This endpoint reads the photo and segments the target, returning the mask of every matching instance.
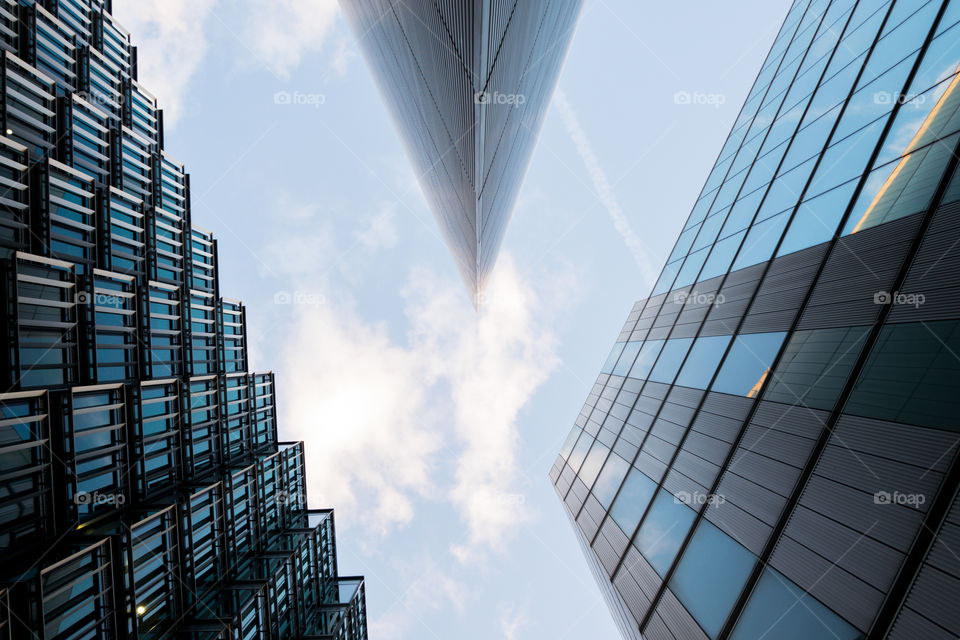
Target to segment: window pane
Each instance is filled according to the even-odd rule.
[[[610,450],[598,440],[595,441],[582,466],[578,473],[580,479],[588,488],[592,485],[596,479],[603,464]]]
[[[629,377],[640,379],[646,379],[665,341],[663,340],[650,340],[644,344],[629,373]]]
[[[601,373],[611,373],[619,357],[627,343],[617,342],[613,347],[601,370]]]
[[[612,371],[613,375],[621,376],[625,376],[632,364],[643,343],[639,342],[627,342],[615,366]]]
[[[854,327],[801,331],[794,333],[786,348],[763,399],[789,404],[801,403],[806,406],[827,410],[832,409],[861,351],[869,327]]]
[[[657,487],[651,479],[636,469],[631,468],[624,484],[610,510],[610,515],[629,538],[635,530]]]
[[[767,568],[762,575],[730,637],[734,640],[755,640],[759,638],[767,638],[779,640],[807,640],[813,638],[829,638],[839,640],[859,640],[864,636],[836,614],[775,570]]]
[[[663,577],[671,565],[695,517],[695,512],[667,491],[661,489],[637,534],[635,545],[657,572]]]
[[[691,351],[675,384],[704,390],[708,385],[732,336],[712,336],[698,338]]]
[[[670,588],[709,636],[714,639],[719,633],[747,580],[756,560],[751,553],[707,520],[701,520],[670,581]]]
[[[578,470],[584,459],[591,445],[594,440],[593,436],[586,432],[582,432],[568,459],[568,464],[574,471]]]
[[[672,382],[693,340],[692,338],[676,339],[668,340],[650,376],[651,380],[659,382],[668,383]]]
[[[960,385],[960,321],[947,321],[891,325],[885,326],[867,361],[863,372],[845,408],[848,412],[864,416],[897,421],[944,429],[960,430],[960,414],[956,409],[956,393]]]
[[[606,508],[609,506],[630,466],[629,463],[618,455],[612,453],[609,457],[592,490],[592,492],[599,502]]]
[[[582,430],[578,427],[574,426],[571,431],[562,448],[560,454],[565,460],[567,459]]]
[[[778,242],[789,219],[790,211],[786,211],[767,220],[753,225],[734,264],[734,270],[740,269],[766,261],[770,258]]]
[[[711,253],[698,279],[701,282],[723,274],[727,272],[740,245],[746,233],[744,230],[734,235],[719,241],[715,244]]]
[[[785,255],[830,240],[833,236],[848,205],[858,181],[854,180],[803,203],[792,221],[777,255]]]
[[[773,333],[745,334],[737,336],[711,389],[711,390],[748,397],[754,397],[767,377],[769,369],[785,337],[785,332],[775,332]]]

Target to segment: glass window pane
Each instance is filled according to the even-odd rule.
[[[666,292],[672,289],[672,285],[679,270],[682,263],[681,259],[667,265],[666,265],[651,294],[652,295],[658,295]]]
[[[846,210],[857,184],[857,180],[853,180],[830,191],[802,203],[793,219],[781,245],[776,256],[785,255],[829,240],[833,237]]]
[[[673,592],[711,638],[717,637],[733,606],[744,586],[756,560],[755,556],[706,519],[700,522],[671,579],[669,586]]]
[[[774,569],[766,568],[763,573],[731,635],[731,640],[755,640],[759,638],[767,638],[779,640],[807,640],[813,638],[829,638],[839,640],[859,640],[864,636],[836,614]]]
[[[889,325],[884,327],[844,410],[858,415],[921,425],[941,429],[960,430],[960,414],[956,409],[956,392],[960,385],[960,325],[959,321],[946,321]]]
[[[590,451],[586,457],[582,466],[578,473],[580,479],[588,488],[594,483],[610,450],[602,444],[598,439],[593,444]]]
[[[648,514],[638,532],[635,542],[636,547],[660,575],[664,576],[671,565],[695,517],[695,512],[667,491],[661,489],[653,503]]]
[[[568,436],[561,450],[560,455],[563,459],[567,459],[582,430],[578,427],[574,426]]]
[[[627,342],[620,355],[616,365],[613,369],[613,375],[622,376],[626,375],[632,365],[635,358],[643,343],[638,341]]]
[[[787,345],[763,399],[789,404],[801,403],[805,406],[827,410],[832,409],[849,375],[862,348],[869,327],[852,327],[802,331],[794,333]]]
[[[737,250],[746,234],[746,231],[742,231],[734,235],[719,241],[715,244],[711,253],[699,277],[700,282],[719,276],[727,272],[732,262]]]
[[[616,363],[626,344],[622,342],[617,342],[613,347],[607,359],[601,369],[601,373],[611,373]]]
[[[610,510],[610,515],[628,537],[633,534],[657,487],[656,483],[644,474],[632,467],[622,488]]]
[[[767,376],[771,365],[785,337],[785,332],[774,332],[772,333],[744,334],[737,336],[711,389],[710,390],[754,398]]]
[[[784,229],[789,219],[790,211],[786,211],[765,221],[754,224],[746,238],[732,269],[737,270],[766,261],[771,257],[776,246],[779,242]]]
[[[584,431],[581,434],[568,459],[568,464],[574,471],[578,470],[584,459],[586,454],[594,440],[593,436]]]
[[[665,341],[663,340],[648,340],[644,344],[629,373],[629,377],[640,379],[646,379]]]
[[[675,339],[668,340],[650,376],[651,380],[659,382],[668,383],[672,382],[693,340],[692,338]]]
[[[712,336],[698,338],[691,351],[675,384],[700,389],[706,389],[729,343],[731,336]]]
[[[612,453],[609,457],[592,490],[592,492],[597,499],[605,508],[609,507],[627,472],[631,465],[618,455]]]

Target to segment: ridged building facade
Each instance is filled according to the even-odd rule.
[[[342,5],[401,136],[419,182],[471,297],[479,307],[484,288],[497,256],[579,16],[582,0],[449,0],[405,2],[386,0],[341,0]]]
[[[550,474],[623,637],[653,640],[838,638],[944,639],[960,637],[960,420],[957,408],[960,374],[960,6],[957,0],[795,0],[653,291],[635,304]]]
[[[189,175],[164,148],[162,118],[156,99],[137,81],[136,47],[102,0],[1,0],[0,9],[0,245],[3,343],[0,399],[0,638],[41,640],[141,638],[239,639],[294,638],[361,640],[367,637],[363,578],[338,576],[333,511],[307,507],[303,442],[278,442],[273,373],[249,373],[244,305],[219,295],[216,239],[191,221]]]

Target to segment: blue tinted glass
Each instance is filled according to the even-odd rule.
[[[593,443],[592,448],[586,457],[583,464],[578,473],[579,478],[588,488],[594,483],[610,450],[598,440]]]
[[[594,440],[594,437],[588,433],[583,432],[574,447],[568,459],[568,464],[576,471],[582,463],[587,452]]]
[[[794,217],[776,256],[788,254],[830,240],[836,232],[840,221],[850,201],[858,181],[854,180],[803,203]]]
[[[763,262],[770,258],[778,242],[789,219],[790,210],[764,221],[753,225],[744,242],[733,268],[735,270]]]
[[[704,518],[698,526],[670,581],[669,587],[709,636],[714,639],[719,633],[747,580],[756,560],[750,552]]]
[[[677,288],[692,284],[695,280],[708,254],[709,248],[704,248],[687,256],[683,266],[679,273],[673,288]]]
[[[632,365],[635,358],[643,343],[638,341],[636,342],[628,342],[623,349],[615,366],[612,371],[613,375],[622,376],[626,375]]]
[[[681,259],[676,261],[665,266],[665,267],[653,290],[651,295],[658,295],[670,290],[682,263]]]
[[[578,427],[574,426],[567,438],[560,452],[560,456],[567,459],[582,430]]]
[[[671,565],[695,517],[695,512],[667,491],[661,488],[637,534],[635,545],[658,573],[663,576]]]
[[[645,342],[629,373],[629,377],[640,379],[646,379],[665,341],[663,340],[650,340]]]
[[[953,26],[950,31],[939,36],[930,44],[906,97],[910,98],[947,79],[955,73],[960,62],[960,26]]]
[[[672,382],[693,340],[692,338],[682,338],[676,339],[668,340],[653,370],[650,375],[650,379],[654,381],[666,383]]]
[[[601,373],[611,373],[616,362],[623,350],[626,343],[618,342],[613,347],[601,370]]]
[[[836,614],[775,570],[767,568],[762,575],[735,627],[730,637],[733,640],[755,640],[762,638],[781,640],[808,640],[812,638],[829,638],[839,640],[858,640],[864,636]]]
[[[632,467],[622,488],[610,510],[610,515],[627,536],[631,536],[636,528],[658,485],[645,475]]]
[[[745,334],[737,336],[712,387],[712,390],[741,396],[754,397],[758,392],[768,373],[770,367],[785,337],[785,332]]]
[[[605,508],[609,507],[610,503],[615,495],[629,467],[629,463],[618,455],[612,453],[609,457],[592,490],[592,492],[597,499]]]
[[[747,231],[742,231],[734,235],[719,241],[715,244],[711,253],[698,279],[701,282],[723,274],[727,272],[740,245]]]
[[[709,383],[732,336],[712,336],[698,338],[691,351],[675,384],[700,389],[705,389]]]

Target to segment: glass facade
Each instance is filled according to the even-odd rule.
[[[960,633],[960,569],[954,549],[960,548],[960,425],[955,408],[960,377],[960,0],[795,0],[651,295],[635,304],[550,474],[623,637],[652,640],[840,638],[955,638]]]
[[[338,575],[333,511],[307,508],[303,442],[278,442],[274,374],[249,371],[246,313],[243,303],[220,297],[216,238],[191,221],[189,177],[185,167],[163,149],[162,114],[154,97],[136,81],[136,53],[128,33],[114,21],[105,0],[0,0],[0,262],[3,340],[0,404],[0,640],[137,639],[367,639],[364,580]]]
[[[462,278],[476,306],[481,305],[484,283],[492,270],[583,3],[579,0],[505,2],[449,0],[411,3],[388,0],[352,0],[341,5],[355,33],[401,134],[421,185]]]

